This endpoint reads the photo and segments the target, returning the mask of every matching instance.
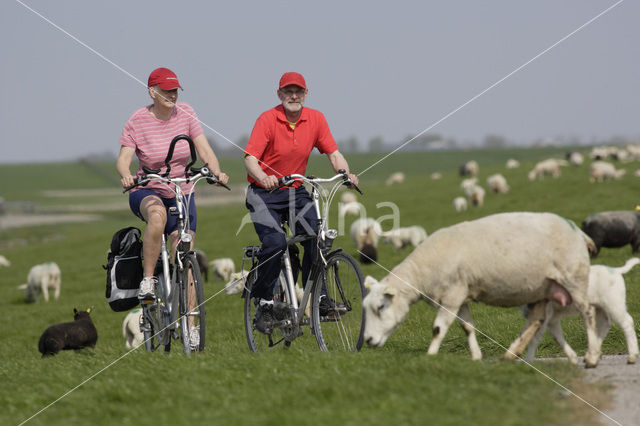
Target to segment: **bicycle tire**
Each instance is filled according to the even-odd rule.
[[[184,269],[179,273],[180,278],[179,287],[180,295],[179,299],[181,340],[185,354],[189,354],[192,352],[202,352],[205,348],[206,324],[206,316],[203,284],[200,271],[195,254],[191,253],[184,258]],[[192,330],[197,330],[199,338],[199,342],[195,347],[191,343],[191,336]],[[189,299],[188,296],[191,291],[195,299],[191,310],[188,303]],[[193,318],[192,322],[189,318]]]
[[[245,289],[243,293],[244,303],[244,317],[245,331],[248,344],[250,350],[255,353],[271,350],[284,340],[282,332],[278,329],[274,329],[272,333],[267,335],[262,333],[255,328],[254,322],[256,311],[256,306],[250,295],[252,288],[255,284],[257,273],[253,270],[249,272],[245,285]],[[281,300],[284,300],[283,292],[281,289],[279,292]],[[280,286],[279,281],[276,285]]]
[[[169,352],[171,347],[171,339],[170,320],[168,311],[166,307],[166,300],[164,292],[164,287],[161,281],[164,277],[158,276],[158,284],[155,288],[156,299],[155,303],[148,305],[142,303],[143,316],[146,330],[143,333],[145,344],[145,348],[147,352],[155,351],[159,346],[164,346],[165,352]],[[151,320],[147,319],[151,316]]]
[[[323,351],[359,351],[363,343],[364,323],[365,319],[362,301],[366,293],[363,275],[359,265],[352,256],[339,250],[328,256],[326,266],[320,274],[314,286],[312,298],[312,323],[318,346]],[[325,293],[326,288],[326,295],[342,306],[334,311],[329,315],[321,315],[320,308],[320,299]]]

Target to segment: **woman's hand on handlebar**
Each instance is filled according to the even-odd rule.
[[[129,175],[121,177],[121,184],[124,190],[128,189],[136,183],[134,178],[132,175]]]

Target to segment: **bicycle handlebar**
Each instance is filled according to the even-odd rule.
[[[171,142],[169,148],[167,155],[164,161],[167,168],[166,172],[163,176],[168,177],[171,169],[170,162],[172,158],[174,150],[176,143],[180,140],[186,140],[188,143],[190,151],[191,161],[186,165],[185,172],[185,177],[188,177],[188,172],[193,164],[195,164],[197,157],[195,149],[193,140],[189,136],[181,134],[174,137]]]
[[[141,186],[145,186],[149,182],[154,180],[169,183],[179,184],[198,180],[204,178],[211,184],[216,184],[225,188],[230,191],[230,187],[220,181],[219,178],[209,170],[206,164],[200,168],[192,167],[185,172],[185,178],[174,178],[168,177],[166,173],[162,175],[158,174],[160,170],[153,170],[143,166],[143,170],[146,174],[142,176],[134,178],[134,185],[124,189],[123,193],[127,192],[134,188]]]
[[[312,184],[316,183],[331,182],[336,180],[339,178],[343,178],[343,185],[351,187],[355,190],[362,195],[362,191],[358,187],[358,186],[349,179],[348,175],[344,169],[340,169],[336,175],[330,178],[317,178],[313,176],[305,176],[298,174],[292,174],[284,176],[278,179],[279,186],[276,189],[291,185],[295,181],[301,181],[306,182]]]

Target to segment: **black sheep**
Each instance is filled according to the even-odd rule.
[[[97,331],[90,317],[91,308],[86,311],[77,311],[74,307],[74,321],[57,324],[52,325],[46,329],[40,338],[38,345],[38,349],[42,353],[42,357],[49,356],[57,354],[61,350],[65,350],[72,349],[77,350],[86,347],[95,347],[98,338]]]
[[[634,211],[608,211],[589,215],[583,222],[581,228],[592,239],[596,245],[596,252],[594,256],[597,255],[601,247],[606,247],[610,248],[621,247],[630,244],[632,248],[632,253],[636,253],[640,245],[640,212]]]

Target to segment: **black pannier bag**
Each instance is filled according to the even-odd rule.
[[[141,231],[133,226],[118,230],[113,236],[109,252],[107,256],[107,265],[102,267],[107,270],[106,285],[106,297],[111,309],[117,312],[126,311],[138,305],[139,301],[137,297],[139,286],[143,276],[142,259],[142,248]]]

